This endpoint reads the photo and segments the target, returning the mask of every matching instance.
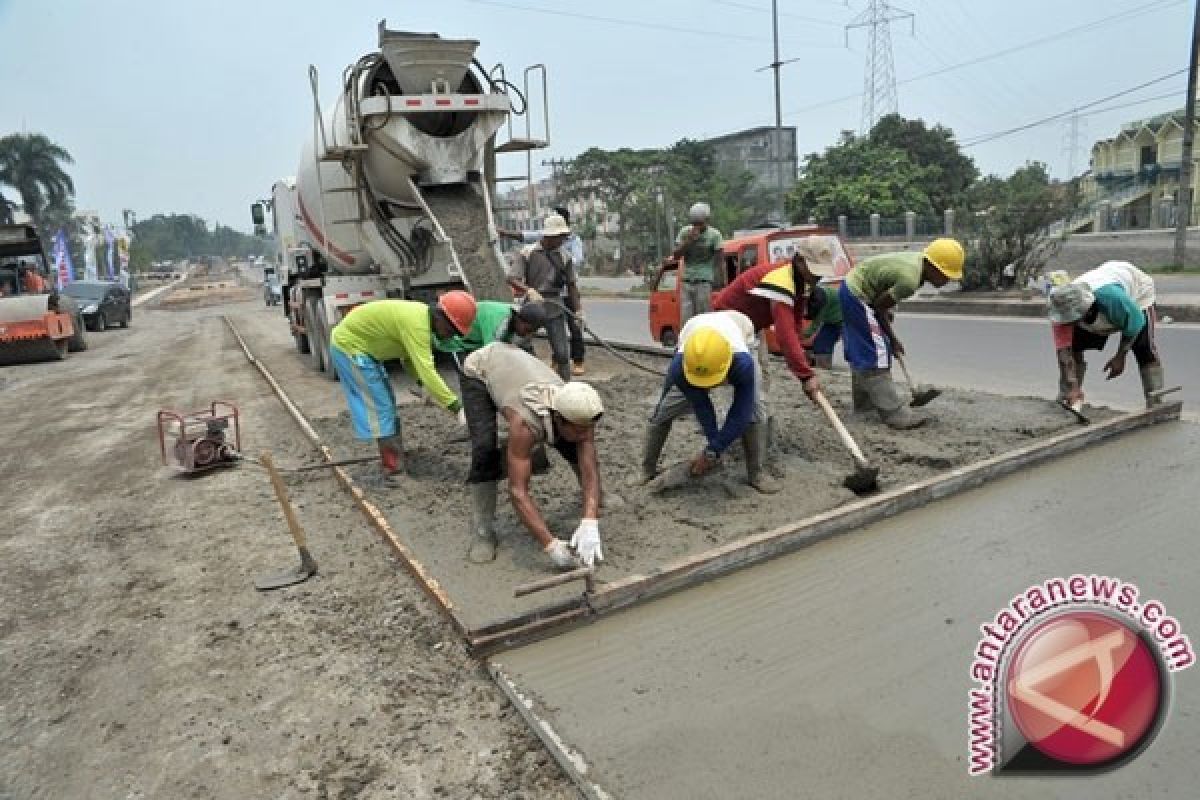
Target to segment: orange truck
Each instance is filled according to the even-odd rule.
[[[1,225],[0,230],[0,364],[66,359],[67,352],[87,349],[83,323],[78,304],[48,287],[53,286],[42,246],[34,228],[28,225]]]
[[[834,229],[811,225],[773,228],[737,232],[723,244],[723,258],[725,269],[725,285],[731,282],[742,272],[765,263],[780,264],[787,263],[798,250],[805,256],[811,270],[826,283],[839,283],[853,267],[853,261],[845,244]],[[661,269],[651,290],[648,315],[651,336],[665,347],[674,348],[681,326],[682,289],[677,266],[669,265]],[[772,328],[767,330],[765,338],[771,352],[779,353]]]

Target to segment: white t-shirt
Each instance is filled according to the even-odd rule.
[[[1076,278],[1074,282],[1084,283],[1094,291],[1104,285],[1119,284],[1133,300],[1139,309],[1144,310],[1155,304],[1155,287],[1151,277],[1130,263],[1123,261],[1108,261]]]
[[[719,311],[699,314],[690,318],[681,331],[676,352],[682,353],[686,342],[695,331],[701,328],[710,328],[716,330],[728,340],[734,353],[749,352],[751,347],[757,345],[753,323],[746,315],[736,311]]]

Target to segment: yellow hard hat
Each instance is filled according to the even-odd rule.
[[[683,347],[683,362],[684,376],[689,384],[698,388],[711,388],[723,382],[729,370],[733,356],[731,343],[718,331],[709,327],[700,327],[689,336]]]
[[[965,256],[963,247],[957,240],[950,238],[937,238],[924,249],[924,257],[949,279],[955,281],[961,281]]]

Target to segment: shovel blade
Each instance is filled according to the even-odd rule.
[[[910,405],[912,407],[921,407],[926,405],[937,397],[942,393],[940,389],[927,386],[920,386],[913,390],[913,396]]]
[[[255,581],[255,588],[260,591],[267,591],[282,588],[304,582],[317,573],[316,562],[301,563],[292,569],[261,577]]]
[[[878,484],[877,480],[879,472],[878,467],[861,466],[854,473],[847,475],[843,481],[844,486],[857,494],[864,494],[872,492],[878,489]]]

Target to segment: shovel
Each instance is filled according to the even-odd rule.
[[[299,551],[301,561],[298,567],[271,575],[260,577],[255,583],[255,588],[261,591],[272,590],[300,583],[315,575],[317,571],[317,565],[308,550],[304,533],[297,520],[281,478],[269,453],[265,451],[261,456],[261,462],[269,474],[274,491],[281,506],[291,534]]]
[[[1067,411],[1070,412],[1081,425],[1089,425],[1092,421],[1082,413],[1082,403],[1077,407],[1070,404],[1067,401],[1063,400],[1059,401],[1059,405]]]
[[[941,394],[941,390],[928,385],[917,384],[913,379],[902,356],[894,354],[895,360],[899,363],[912,395],[910,406],[919,407],[926,405]]]
[[[847,430],[822,392],[817,392],[817,403],[838,434],[843,444],[851,454],[854,460],[856,468],[854,473],[846,476],[843,481],[844,486],[857,494],[863,494],[876,490],[878,486],[877,480],[879,469],[870,465],[860,449]]]
[[[690,462],[684,461],[675,464],[667,468],[646,484],[647,491],[653,494],[657,494],[684,486],[693,480]]]

